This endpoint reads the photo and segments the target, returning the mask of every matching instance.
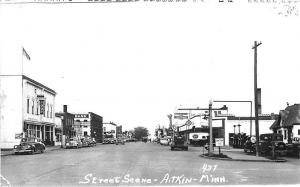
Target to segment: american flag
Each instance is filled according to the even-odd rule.
[[[24,48],[23,46],[22,51],[23,55],[26,56],[27,59],[30,60],[30,57]]]

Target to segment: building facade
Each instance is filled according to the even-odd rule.
[[[106,122],[108,123],[103,123],[103,132],[104,136],[108,136],[106,135],[113,137],[111,138],[116,138],[117,136],[117,125],[112,122]]]
[[[229,147],[232,143],[231,141],[233,136],[240,133],[244,133],[249,136],[250,134],[255,137],[255,119],[256,118],[252,117],[252,121],[250,117],[237,116],[230,114],[223,114],[219,111],[213,113],[213,118],[212,122],[213,130],[213,138],[224,138],[224,145]],[[195,118],[189,119],[190,123],[186,123],[180,126],[179,125],[179,130],[180,134],[185,135],[190,143],[193,142],[190,134],[198,133],[200,135],[205,139],[203,136],[206,134],[209,136],[209,130],[208,121],[207,117],[203,114],[204,115],[199,115]],[[263,114],[259,116],[259,133],[261,134],[268,133],[272,133],[270,126],[274,123],[275,119],[273,115],[269,114]]]
[[[77,131],[77,132],[81,132],[81,136],[89,136],[96,139],[95,140],[99,143],[102,143],[103,139],[103,120],[102,116],[99,115],[92,112],[87,112],[89,113],[76,113],[74,117],[75,123],[74,121]]]
[[[56,113],[55,116],[61,119],[61,127],[62,127],[61,131],[61,135],[65,135],[66,139],[68,139],[76,136],[76,132],[74,126],[74,119],[75,115],[68,112],[67,107],[67,105],[64,105],[63,108],[63,112]]]
[[[117,138],[120,137],[124,136],[123,135],[122,130],[122,125],[118,126],[116,126],[116,134]]]
[[[0,95],[1,99],[0,110],[0,127],[1,135],[0,148],[12,148],[14,145],[19,144],[22,137],[34,137],[41,138],[44,143],[50,145],[54,145],[55,135],[55,100],[56,92],[48,87],[24,75],[14,75],[10,76],[1,76],[0,81]]]
[[[293,104],[295,105],[285,107],[285,110],[281,110],[276,120],[270,127],[270,129],[274,131],[272,132],[278,133],[283,135],[283,141],[290,144],[293,143],[300,143],[300,104]]]

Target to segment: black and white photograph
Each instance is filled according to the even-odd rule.
[[[300,0],[0,0],[0,183],[2,187],[61,186],[233,186],[239,185],[254,186],[299,186],[300,179]]]

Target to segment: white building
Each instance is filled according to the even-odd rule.
[[[91,125],[90,121],[91,123],[90,115],[87,113],[83,113],[79,114],[74,114],[75,116],[74,121],[76,122],[74,122],[76,126],[77,132],[80,132],[79,136],[91,136]]]
[[[55,100],[56,92],[44,85],[24,75],[0,75],[0,101],[1,99],[0,108],[0,148],[13,148],[14,145],[19,144],[22,137],[35,137],[40,138],[47,144],[54,145],[55,133]]]
[[[103,133],[107,135],[112,135],[114,139],[115,138],[116,138],[117,125],[111,122],[107,123],[103,123]]]
[[[250,116],[248,117],[243,116],[239,117],[234,115],[226,114],[218,111],[213,113],[213,118],[212,122],[213,130],[213,138],[224,138],[224,143],[226,146],[230,145],[230,137],[234,134],[242,133],[246,133],[246,135],[251,135],[255,136],[255,121],[253,116],[252,119],[252,123],[250,122]],[[205,115],[205,113],[194,115],[190,115],[193,116],[189,119],[181,119],[180,122],[183,125],[177,125],[179,128],[179,132],[188,136],[189,138],[189,134],[195,132],[199,132],[197,133],[204,132],[209,133],[208,120]],[[262,115],[259,115],[259,133],[261,134],[268,133],[272,133],[272,130],[270,130],[270,126],[274,123],[275,119],[271,114],[266,114]],[[252,130],[250,130],[251,124],[252,124]],[[178,119],[173,119],[178,121]]]

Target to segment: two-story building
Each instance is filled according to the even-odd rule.
[[[68,139],[76,136],[76,132],[74,126],[74,119],[75,115],[68,112],[67,107],[67,105],[63,105],[63,112],[55,113],[55,116],[60,118],[61,120],[61,124],[62,130],[61,135],[65,135],[66,139]]]
[[[0,148],[12,148],[14,145],[19,144],[22,137],[34,137],[41,138],[44,143],[50,145],[54,145],[55,135],[55,100],[56,92],[52,89],[24,75],[9,75],[0,77],[0,96],[1,100],[0,107]]]
[[[80,131],[82,134],[82,136],[89,136],[93,138],[95,138],[96,141],[100,143],[103,141],[103,120],[102,116],[99,115],[92,112],[87,112],[89,113],[76,113],[74,118],[77,131],[78,132]],[[81,130],[78,130],[78,125],[80,129],[81,127]]]
[[[111,138],[117,138],[117,125],[115,123],[111,122],[105,122],[107,123],[103,123],[103,133],[106,137],[106,135],[111,136],[113,137]]]

